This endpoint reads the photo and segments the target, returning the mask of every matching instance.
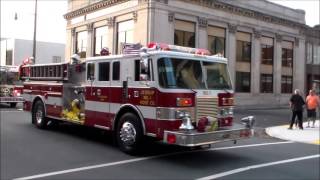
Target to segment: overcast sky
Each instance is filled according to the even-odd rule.
[[[11,37],[23,39],[33,39],[33,31],[34,9],[34,0],[1,0],[1,37]],[[37,39],[39,41],[45,41],[65,43],[66,35],[65,33],[66,29],[66,20],[62,17],[67,11],[67,0],[38,0],[38,6]],[[296,9],[301,9],[305,10],[306,14],[306,22],[309,26],[313,26],[317,24],[320,24],[319,19],[319,0],[269,0],[271,1],[286,6]],[[17,13],[17,20],[15,20],[15,13]]]

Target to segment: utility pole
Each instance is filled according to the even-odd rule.
[[[36,38],[37,22],[37,0],[35,0],[35,5],[34,20],[34,28],[33,43],[33,53],[32,55],[34,59],[33,60],[35,64],[36,58]]]

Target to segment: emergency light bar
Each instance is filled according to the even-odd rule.
[[[207,56],[211,55],[210,51],[206,49],[196,48],[185,47],[181,46],[165,44],[165,43],[150,42],[148,45],[148,48],[158,50],[169,51],[180,52],[189,53],[197,55],[207,55]]]

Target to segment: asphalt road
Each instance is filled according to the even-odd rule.
[[[130,156],[123,153],[113,145],[109,134],[99,130],[67,124],[63,124],[54,129],[46,130],[40,130],[31,125],[30,114],[18,110],[0,106],[1,140],[1,179],[12,179],[16,178],[33,179],[200,179],[210,179],[215,178],[224,179],[302,179],[307,180],[320,178],[319,170],[320,158],[319,146],[307,144],[288,142],[268,137],[263,132],[264,127],[289,123],[290,114],[289,110],[257,110],[249,111],[237,110],[236,115],[236,121],[247,115],[255,115],[257,119],[257,136],[251,139],[240,141],[236,144],[229,142],[216,144],[210,149],[201,149],[193,150],[155,143],[149,143],[143,156]]]

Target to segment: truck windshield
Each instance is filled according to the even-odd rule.
[[[10,67],[0,66],[0,84],[3,85],[14,85],[21,84],[21,83],[18,76],[18,70],[17,72],[16,68]]]
[[[169,88],[192,89],[213,89],[211,90],[220,89],[231,89],[231,84],[229,76],[227,69],[227,65],[223,63],[211,62],[195,60],[186,59],[168,58],[160,58],[157,63],[158,64],[159,82],[160,86],[164,88]]]

